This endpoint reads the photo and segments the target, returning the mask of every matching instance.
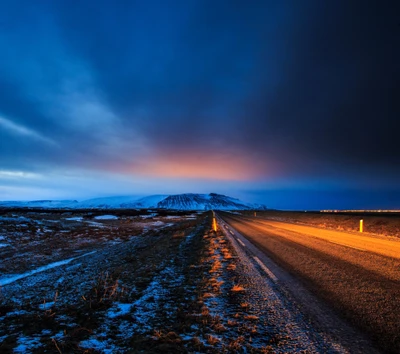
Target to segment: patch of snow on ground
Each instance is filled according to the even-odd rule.
[[[5,315],[8,316],[20,316],[28,314],[28,312],[24,310],[17,310],[9,312]]]
[[[103,215],[99,216],[95,216],[94,219],[99,220],[113,220],[118,219],[118,217],[114,215]]]
[[[106,227],[105,226],[104,224],[97,222],[91,221],[87,221],[87,224],[91,226],[102,228]]]
[[[70,218],[66,218],[65,220],[72,221],[82,221],[83,219],[83,217],[68,217]]]
[[[39,305],[39,309],[43,310],[47,310],[54,306],[55,302],[44,302],[44,303]]]
[[[21,216],[17,217],[6,217],[0,216],[0,221],[23,221],[21,220],[27,221],[31,221],[31,219]]]
[[[31,338],[23,336],[18,337],[18,346],[14,349],[14,353],[25,353],[33,351],[31,350],[37,348],[41,346],[40,339],[41,338]]]
[[[152,218],[158,215],[157,213],[152,213],[148,215],[141,215],[140,217],[143,219]]]
[[[21,279],[28,277],[37,273],[43,272],[47,270],[67,264],[74,260],[91,254],[96,253],[96,251],[93,251],[80,256],[71,258],[64,260],[52,263],[49,264],[27,272],[22,274],[10,275],[12,276],[8,275],[2,278],[0,278],[0,286],[8,285],[9,284]]]
[[[101,341],[97,339],[89,339],[80,342],[80,347],[90,349],[94,349],[101,352],[102,353],[106,354],[110,353],[111,354],[115,353],[115,347],[111,346],[106,342]]]
[[[128,337],[134,334],[147,332],[154,328],[154,321],[157,317],[160,309],[173,311],[172,307],[177,306],[177,304],[165,302],[172,288],[181,286],[184,280],[184,276],[174,264],[172,259],[167,266],[158,274],[148,286],[140,298],[132,303],[114,303],[113,307],[107,311],[106,319],[99,333],[93,335],[91,339],[80,343],[81,347],[96,349],[104,353],[108,353],[107,348],[115,348],[110,337],[107,333],[109,327],[109,323],[115,323],[115,318],[126,315],[131,313],[135,319],[135,323],[130,323],[126,321],[121,321],[119,325],[119,336]],[[180,252],[184,251],[181,246],[190,242],[195,234],[191,234],[180,246]],[[101,342],[97,338],[108,338]]]
[[[0,248],[6,247],[11,245],[4,243],[0,243]]]
[[[132,304],[120,303],[114,303],[112,308],[108,310],[107,317],[112,318],[116,318],[116,317],[125,315],[129,313],[133,305]]]

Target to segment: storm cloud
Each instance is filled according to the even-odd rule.
[[[153,1],[23,1],[3,2],[0,11],[0,168],[10,185],[14,185],[9,173],[21,172],[63,176],[79,170],[79,176],[109,174],[125,178],[152,178],[159,186],[186,180],[188,189],[194,186],[219,186],[221,181],[234,181],[240,190],[269,189],[284,183],[302,188],[321,184],[379,190],[394,190],[400,187],[400,148],[397,138],[400,113],[400,7],[381,2],[345,1],[326,2],[316,1]]]

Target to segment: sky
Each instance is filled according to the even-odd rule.
[[[116,195],[138,195],[216,192],[281,209],[400,208],[400,5],[388,1],[308,0],[298,1],[186,0],[106,1],[44,0],[34,1],[4,0],[0,5],[0,200],[77,199]]]

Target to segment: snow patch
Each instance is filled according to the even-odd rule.
[[[14,347],[14,353],[24,353],[31,352],[31,350],[39,348],[41,346],[40,339],[41,338],[33,338],[22,336],[20,336],[17,341],[18,345],[15,349]]]
[[[115,353],[115,348],[106,343],[97,339],[89,339],[80,342],[80,347],[90,349],[94,349],[101,352],[105,354],[110,354]]]
[[[157,213],[152,213],[148,215],[142,215],[140,216],[143,220],[144,219],[152,218],[158,215]]]
[[[99,216],[95,216],[94,219],[99,220],[113,220],[118,219],[118,217],[114,215],[103,215]]]
[[[125,315],[129,313],[133,305],[134,304],[118,303],[114,303],[113,307],[107,312],[107,317],[110,318],[114,318]]]
[[[76,259],[95,253],[96,253],[96,251],[92,251],[83,255],[52,263],[27,272],[22,274],[17,274],[12,276],[8,275],[2,278],[0,278],[0,286],[2,286],[10,284],[16,281],[44,271],[64,265],[69,263]]]
[[[83,217],[68,217],[70,218],[66,218],[65,220],[72,221],[82,221],[83,219]]]
[[[44,303],[39,305],[39,309],[43,310],[47,310],[54,306],[55,302],[46,302]]]

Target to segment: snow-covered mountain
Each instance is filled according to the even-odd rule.
[[[252,207],[250,205],[242,202],[238,199],[233,198],[223,195],[213,193],[207,194],[193,194],[189,194],[171,195],[166,198],[158,203],[159,208],[169,209],[190,210],[209,210],[213,209],[222,210],[238,210],[249,209]]]
[[[77,208],[80,203],[76,200],[37,200],[33,201],[0,201],[0,207],[12,207],[33,208]]]
[[[262,205],[245,203],[237,199],[223,195],[214,193],[206,194],[197,194],[187,193],[189,194],[167,195],[154,195],[140,198],[133,196],[109,197],[91,199],[79,202],[75,200],[55,201],[47,200],[23,202],[0,202],[0,207],[17,207],[40,208],[55,208],[86,209],[105,209],[128,208],[155,208],[181,210],[233,210],[256,209],[267,209]]]

